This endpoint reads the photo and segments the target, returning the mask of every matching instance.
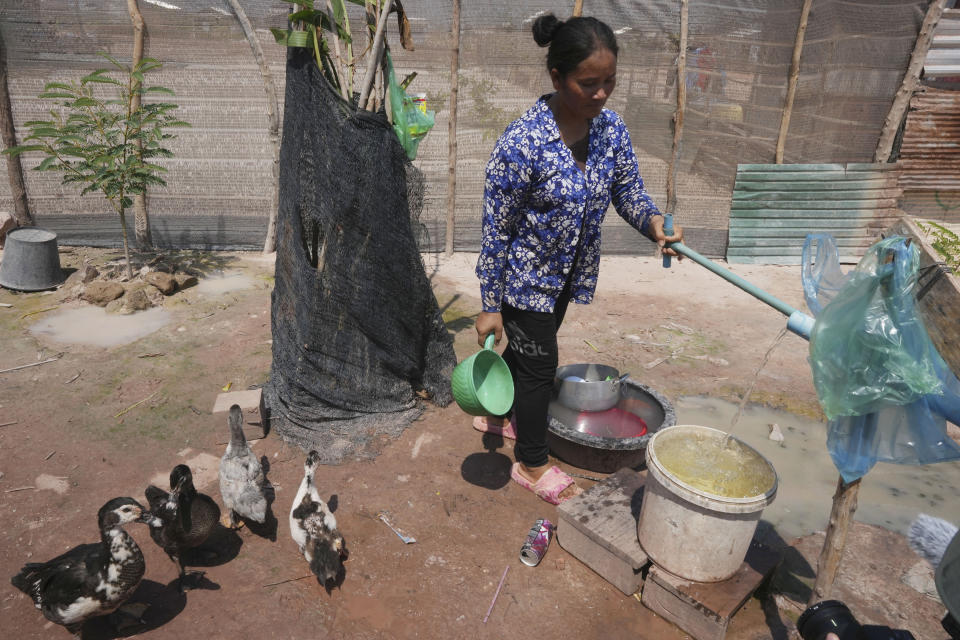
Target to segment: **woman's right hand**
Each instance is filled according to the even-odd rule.
[[[483,348],[485,339],[490,333],[495,333],[495,344],[499,345],[502,337],[503,329],[503,320],[500,312],[481,312],[476,321],[475,326],[478,336],[478,344]]]

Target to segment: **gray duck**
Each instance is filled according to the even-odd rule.
[[[234,404],[230,409],[228,421],[231,435],[226,451],[221,460],[219,470],[219,477],[221,496],[227,513],[222,524],[234,529],[242,525],[237,516],[261,523],[265,523],[267,512],[267,500],[264,494],[265,477],[259,460],[249,447],[242,430],[243,422],[242,410],[239,405]]]
[[[30,597],[48,620],[66,627],[68,631],[79,637],[82,625],[87,619],[112,613],[124,603],[138,587],[145,572],[144,556],[135,541],[123,528],[125,524],[136,522],[149,524],[154,517],[136,501],[128,497],[119,497],[111,500],[99,509],[98,518],[101,542],[77,546],[63,554],[43,563],[28,563],[11,580],[12,584]]]
[[[191,470],[187,465],[181,464],[174,467],[169,478],[171,490],[168,492],[152,485],[147,487],[145,494],[155,516],[150,528],[151,537],[167,554],[179,569],[180,589],[184,588],[184,579],[186,575],[183,557],[185,551],[199,546],[205,542],[216,526],[220,517],[220,509],[216,502],[207,495],[197,492],[193,484]]]

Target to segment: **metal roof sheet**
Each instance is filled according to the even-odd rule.
[[[799,264],[804,241],[808,233],[825,232],[835,236],[842,260],[857,261],[882,231],[892,225],[899,217],[898,201],[902,192],[898,186],[898,169],[896,164],[849,163],[845,164],[786,164],[776,165],[742,164],[738,166],[731,207],[727,259],[732,263]]]
[[[960,91],[951,91],[922,86],[912,97],[900,150],[899,160],[902,170],[899,184],[904,190],[921,191],[960,191]]]
[[[927,54],[924,65],[924,73],[926,77],[938,77],[960,75],[960,9],[946,9],[943,13],[935,29],[930,48]]]

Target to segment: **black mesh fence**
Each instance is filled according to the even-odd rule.
[[[286,439],[306,448],[316,448],[325,464],[373,453],[379,435],[398,435],[422,410],[417,391],[443,406],[451,401],[449,380],[456,358],[417,248],[416,231],[423,190],[422,176],[409,162],[384,114],[354,111],[326,82],[309,52],[293,53],[288,61],[281,168],[275,288],[272,295],[273,360],[268,395],[272,427]]]

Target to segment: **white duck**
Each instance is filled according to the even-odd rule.
[[[292,505],[289,519],[291,534],[309,564],[311,570],[325,586],[330,582],[335,581],[340,573],[346,552],[342,535],[338,532],[336,519],[326,503],[320,496],[314,481],[314,472],[319,463],[319,454],[315,451],[310,451],[304,465],[305,474]]]

